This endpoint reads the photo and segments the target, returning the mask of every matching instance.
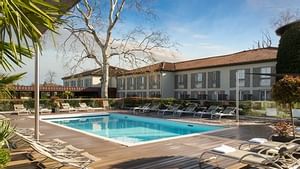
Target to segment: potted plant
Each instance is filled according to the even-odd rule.
[[[59,112],[59,100],[58,102],[59,97],[55,96],[54,96],[52,97],[51,98],[51,106],[52,112]]]
[[[272,140],[275,141],[284,142],[288,142],[292,140],[293,140],[294,137],[292,136],[293,132],[293,128],[294,128],[292,124],[288,122],[284,121],[279,121],[281,122],[277,122],[273,125],[271,127],[273,130]]]

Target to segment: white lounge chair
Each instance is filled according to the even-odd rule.
[[[61,107],[63,108],[59,109],[60,112],[75,112],[78,110],[74,108],[69,105],[69,103],[61,103]]]
[[[219,120],[223,117],[233,117],[235,116],[235,112],[236,108],[234,107],[226,107],[225,109],[219,112],[216,112],[211,114],[213,119],[213,117],[218,117],[219,119]]]
[[[38,144],[31,144],[32,149],[34,150],[45,157],[45,159],[41,160],[41,162],[38,162],[37,166],[42,168],[46,168],[45,167],[42,162],[45,160],[47,159],[51,159],[58,162],[59,164],[54,167],[54,166],[51,167],[56,168],[60,168],[66,166],[71,166],[80,168],[85,169],[93,162],[98,160],[100,159],[93,156],[86,152],[72,155],[68,155],[68,153],[67,153],[64,155],[61,154],[61,152],[56,152],[48,148],[42,146]]]
[[[77,109],[80,111],[92,111],[93,109],[93,108],[89,106],[88,107],[86,103],[79,103],[79,107]]]
[[[220,109],[220,107],[219,106],[211,105],[213,106],[209,106],[209,108],[207,110],[203,111],[199,111],[195,113],[195,117],[196,115],[200,115],[200,118],[202,118],[204,114],[205,115],[210,116],[212,119],[213,114],[217,113]]]
[[[23,104],[14,104],[14,112],[18,114],[19,115],[29,115],[30,114],[30,110],[26,109]]]
[[[166,113],[172,113],[173,115],[175,111],[176,112],[180,107],[180,105],[172,105],[174,106],[169,105],[169,107],[168,105],[166,109],[163,109],[158,111],[158,115],[162,114],[163,117]]]
[[[197,109],[197,104],[190,104],[189,106],[182,110],[178,110],[174,113],[178,114],[178,115],[180,118],[182,114],[193,114],[194,117],[196,112],[195,111],[196,107]]]
[[[205,154],[206,155],[213,155],[215,158],[212,159],[216,159],[216,156],[220,156],[232,159],[237,160],[241,163],[243,163],[254,167],[271,168],[271,167],[279,169],[284,169],[283,165],[288,165],[289,168],[295,168],[295,169],[300,166],[294,160],[292,163],[288,163],[282,164],[285,162],[284,159],[280,159],[279,156],[273,156],[262,154],[247,151],[235,149],[235,148],[225,145],[224,145],[217,147],[205,152],[201,154],[200,158],[199,167],[201,168],[203,163],[208,161],[210,160],[204,159]],[[211,159],[213,158],[208,158]]]
[[[133,110],[133,114],[137,114],[138,112],[148,108],[150,107],[151,103],[147,103],[142,106],[135,107],[131,110]]]

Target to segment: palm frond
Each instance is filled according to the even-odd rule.
[[[11,86],[14,83],[22,78],[26,73],[22,73],[20,74],[13,75],[7,76],[9,75],[0,74],[0,99],[10,98],[11,96],[10,92]]]

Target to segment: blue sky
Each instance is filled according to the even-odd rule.
[[[290,10],[297,10],[300,6],[299,0],[154,0],[152,7],[158,18],[151,22],[146,21],[138,15],[128,12],[123,16],[123,21],[119,28],[129,29],[138,25],[143,25],[143,27],[149,27],[155,30],[160,30],[166,33],[170,36],[171,40],[179,44],[177,48],[179,53],[176,59],[179,60],[200,58],[226,54],[251,49],[256,40],[261,40],[263,31],[269,31],[273,41],[273,46],[277,46],[279,38],[274,34],[275,28],[271,26],[272,21],[278,17],[281,11]],[[62,84],[61,77],[67,74],[69,71],[64,65],[66,61],[52,44],[46,39],[45,45],[41,62],[41,82],[44,81],[46,72],[50,70],[57,73],[56,82]],[[25,79],[20,82],[22,84],[31,84],[34,78],[33,73],[34,60],[26,60],[27,65],[21,69],[17,69],[18,72],[22,72],[27,71],[28,73]],[[54,37],[58,41],[63,43],[65,36],[62,30],[62,34]],[[165,61],[172,61],[175,59],[162,59]],[[94,68],[92,64],[89,68]]]

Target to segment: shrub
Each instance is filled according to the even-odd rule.
[[[278,136],[281,136],[286,137],[290,135],[293,131],[293,127],[294,128],[291,124],[291,123],[283,121],[281,121],[276,123],[272,126],[271,126],[273,130],[274,133],[278,134]]]
[[[6,164],[10,161],[10,154],[8,150],[6,149],[2,149],[1,147],[0,152],[0,168],[5,168]]]

